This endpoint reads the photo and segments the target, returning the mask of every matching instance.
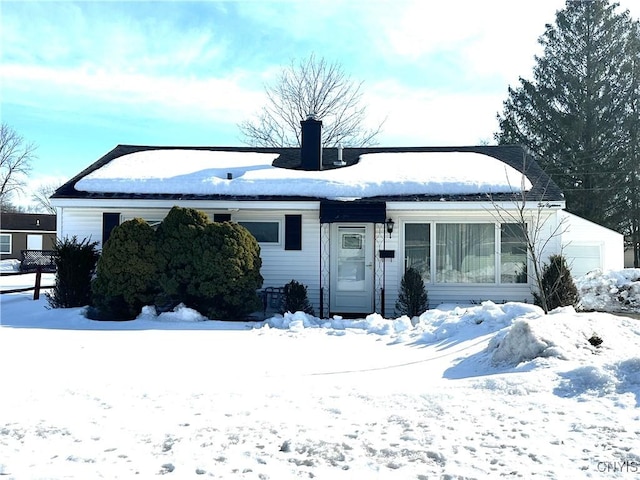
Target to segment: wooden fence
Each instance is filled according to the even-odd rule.
[[[1,290],[0,294],[12,293],[16,293],[28,291],[34,291],[33,300],[38,300],[40,296],[40,290],[45,289],[54,288],[54,286],[42,286],[41,283],[43,269],[41,266],[37,266],[35,270],[35,285],[32,287],[24,287],[6,290]],[[9,273],[1,273],[0,277],[5,277],[23,275],[31,274],[34,272],[11,272]]]

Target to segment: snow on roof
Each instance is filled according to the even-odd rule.
[[[278,157],[277,153],[174,149],[162,150],[147,150],[120,156],[75,183],[76,190],[89,192],[112,193],[222,195],[238,196],[273,195],[299,196],[342,200],[383,196],[408,195],[468,195],[494,193],[508,193],[531,189],[531,183],[525,178],[523,183],[522,174],[494,157],[474,152],[390,152],[363,154],[357,164],[346,167],[319,171],[305,171],[274,167],[271,163]]]

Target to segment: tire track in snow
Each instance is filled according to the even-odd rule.
[[[464,347],[438,355],[423,359],[395,364],[376,367],[370,367],[358,369],[341,370],[337,371],[316,372],[304,374],[302,376],[323,376],[338,375],[382,371],[430,362],[448,357],[463,352],[488,341],[493,334],[494,333],[484,336],[479,340],[471,344],[465,344]]]

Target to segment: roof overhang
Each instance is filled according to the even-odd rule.
[[[386,220],[386,202],[382,201],[345,201],[323,200],[320,203],[320,223],[350,222],[367,223],[384,223]]]

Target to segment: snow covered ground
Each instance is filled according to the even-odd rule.
[[[84,319],[81,309],[48,310],[46,300],[33,301],[29,292],[0,296],[0,477],[12,479],[55,479],[204,478],[277,479],[304,478],[335,479],[636,478],[640,470],[640,321],[626,316],[560,309],[545,317],[535,306],[516,303],[478,305],[466,308],[451,306],[429,311],[412,323],[408,318],[384,319],[374,314],[362,320],[320,319],[298,313],[254,323],[205,320],[187,307],[156,317],[148,308],[132,322],[97,322]],[[639,297],[635,282],[640,271],[603,274],[581,284],[584,308],[597,301],[604,311],[626,299],[628,312]],[[0,278],[4,290],[17,277]]]

